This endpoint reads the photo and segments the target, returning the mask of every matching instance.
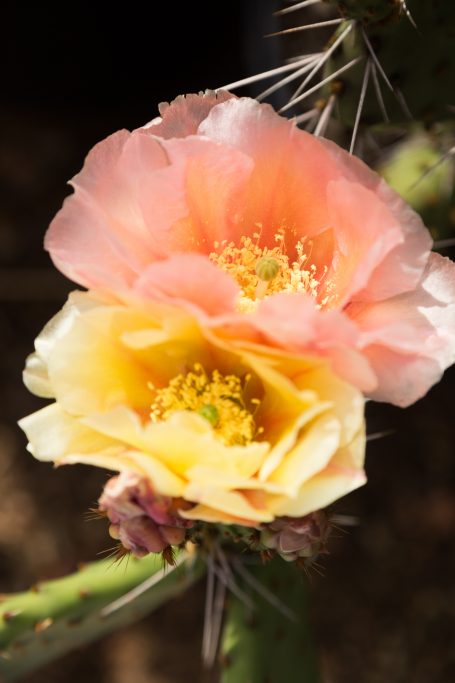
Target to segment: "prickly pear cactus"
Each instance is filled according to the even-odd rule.
[[[181,563],[175,568],[168,568],[164,573],[161,555],[150,555],[142,560],[131,558],[127,566],[113,564],[112,560],[106,560],[91,564],[75,574],[39,585],[24,593],[4,597],[0,605],[0,681],[13,681],[73,649],[97,639],[144,616],[164,602],[184,590],[202,574],[202,564],[181,556]],[[111,611],[108,607],[117,600],[146,580],[150,582],[150,587],[137,599],[129,601],[123,606]]]
[[[372,23],[399,20],[403,14],[404,8],[402,0],[364,0],[360,3],[359,0],[324,0],[329,4],[335,6],[342,15],[348,18],[355,19],[368,23]]]
[[[276,558],[266,565],[253,567],[249,566],[249,571],[254,574],[254,579],[279,602],[282,608],[291,612],[287,615],[279,611],[279,606],[273,605],[267,597],[252,591],[247,582],[241,587],[245,591],[249,591],[256,607],[253,611],[237,597],[229,595],[221,651],[222,683],[318,683],[318,678],[308,620],[308,589],[306,576],[293,565]]]
[[[362,16],[367,5],[377,5],[377,18],[381,17],[380,6],[385,10],[389,3],[334,2],[338,7],[343,4],[342,13],[347,19],[356,19],[356,25],[326,65],[325,75],[332,73],[357,56],[366,58],[353,68],[343,74],[337,83],[339,112],[343,121],[349,125],[354,121],[367,58],[372,59],[372,51],[376,58],[375,66],[380,80],[378,62],[387,76],[395,93],[382,80],[381,85],[383,97],[390,121],[395,124],[406,123],[411,117],[428,123],[449,118],[448,105],[452,104],[455,87],[455,3],[444,0],[413,0],[409,0],[407,5],[417,29],[403,12],[397,14],[396,3],[390,5],[391,11],[387,21],[372,21]],[[373,124],[381,121],[381,113],[374,87],[370,83],[362,118],[363,123]],[[326,90],[326,95],[333,90],[333,85]],[[365,34],[371,47],[366,43]]]

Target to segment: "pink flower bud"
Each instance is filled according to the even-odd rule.
[[[175,501],[169,497],[160,496],[154,493],[147,480],[132,472],[123,472],[108,481],[99,500],[99,509],[105,513],[111,522],[109,532],[112,537],[120,541],[124,547],[136,556],[141,557],[151,552],[156,553],[163,552],[169,545],[180,545],[185,539],[187,528],[191,527],[192,523],[178,516]]]
[[[326,514],[322,511],[318,511],[300,518],[284,517],[278,518],[271,523],[263,526],[260,541],[269,549],[274,550],[286,560],[291,561],[301,558],[314,558],[319,554],[324,551],[330,528]]]

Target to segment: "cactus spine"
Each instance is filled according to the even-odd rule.
[[[404,9],[402,0],[364,0],[360,3],[359,0],[326,0],[324,1],[336,7],[342,15],[352,19],[357,19],[366,23],[372,23],[389,21],[393,20],[396,21],[402,16]]]
[[[163,561],[160,555],[150,555],[140,560],[131,558],[127,566],[113,564],[112,560],[104,560],[89,565],[73,575],[44,583],[26,592],[4,597],[0,605],[0,680],[5,681],[15,681],[50,661],[77,647],[95,640],[144,616],[167,600],[183,591],[202,574],[203,564],[182,554],[176,567],[163,570]],[[157,582],[138,598],[109,614],[103,613],[103,609],[154,575]]]
[[[348,61],[358,56],[371,57],[371,53],[364,38],[365,33],[377,58],[395,91],[403,94],[412,117],[428,123],[449,118],[448,104],[452,104],[451,98],[455,88],[455,52],[452,47],[455,36],[455,3],[441,0],[408,0],[407,4],[418,29],[407,19],[403,11],[396,10],[396,3],[380,2],[333,2],[347,19],[357,20],[354,29],[326,65],[326,75],[333,73]],[[342,87],[338,99],[339,111],[343,121],[349,124],[354,120],[365,64],[363,61],[341,76]],[[382,81],[383,94],[390,121],[396,125],[410,120],[405,107],[399,106],[393,94]],[[370,87],[362,118],[363,123],[373,124],[381,121],[381,114],[373,87]],[[377,19],[382,15],[383,21],[373,21],[371,16],[359,16],[366,12],[366,7],[377,5]],[[379,10],[381,4],[384,10],[390,6],[391,13],[386,21]]]
[[[254,578],[269,591],[284,605],[295,613],[295,619],[291,619],[283,614],[265,598],[252,591],[246,582],[241,588],[250,594],[255,603],[255,610],[251,610],[235,596],[229,595],[221,649],[222,683],[317,683],[319,679],[317,673],[308,619],[308,587],[305,575],[293,565],[277,558],[266,565],[249,566],[248,571],[254,573]]]

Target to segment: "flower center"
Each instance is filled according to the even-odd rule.
[[[185,410],[195,412],[200,415],[209,422],[217,436],[227,445],[247,445],[262,431],[256,427],[253,413],[246,407],[244,397],[245,386],[251,378],[247,374],[242,382],[239,377],[232,375],[223,375],[215,369],[209,376],[200,364],[194,364],[194,371],[178,375],[169,382],[168,386],[158,389],[151,386],[155,393],[154,401],[151,407],[151,418],[154,423],[165,420],[177,411]],[[257,408],[261,401],[253,398],[250,402],[253,408]]]
[[[276,246],[272,248],[258,246],[261,236],[260,232],[255,234],[251,237],[241,237],[239,247],[233,242],[215,242],[215,251],[210,254],[209,258],[235,279],[241,289],[237,307],[240,312],[250,312],[255,310],[258,300],[265,298],[273,294],[282,292],[287,293],[306,292],[317,298],[320,280],[316,278],[318,268],[313,264],[308,264],[309,256],[305,251],[304,242],[299,240],[295,245],[296,258],[292,261],[286,252],[284,230],[279,230],[275,235]],[[311,250],[311,241],[307,245]]]

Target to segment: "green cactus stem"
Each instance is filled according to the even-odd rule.
[[[401,125],[409,120],[405,107],[397,103],[396,94],[402,93],[413,119],[427,124],[450,119],[448,105],[452,104],[452,97],[455,90],[455,52],[453,48],[455,37],[455,3],[444,0],[408,0],[407,5],[417,26],[417,30],[406,18],[396,22],[366,23],[360,20],[344,41],[341,47],[327,63],[324,76],[328,76],[356,57],[371,57],[362,32],[365,32],[375,54],[395,91],[393,94],[377,72],[390,122]],[[336,89],[339,115],[344,123],[351,126],[354,121],[365,68],[365,59],[341,76],[337,83],[325,89],[324,95],[326,99]],[[381,122],[381,112],[371,80],[362,116],[362,122],[371,125]],[[359,19],[351,12],[348,18]],[[359,6],[367,3],[351,3]]]
[[[347,18],[359,20],[365,23],[373,23],[399,20],[403,15],[403,4],[402,0],[364,0],[360,2],[357,0],[324,0],[329,4],[335,6],[341,14]]]
[[[221,648],[221,683],[315,683],[319,682],[313,644],[310,632],[308,612],[308,582],[303,572],[298,570],[295,565],[276,558],[266,565],[248,566],[250,581],[245,581],[241,586],[242,590],[250,593],[256,607],[253,611],[235,596],[230,595],[227,603],[226,616]],[[283,606],[291,611],[290,615],[284,614],[266,598],[253,591],[251,584],[251,577],[272,594]]]
[[[177,566],[163,569],[163,561],[160,555],[150,555],[140,560],[130,558],[128,564],[116,564],[109,560],[100,561],[87,566],[73,575],[41,584],[27,592],[4,597],[0,605],[0,681],[14,681],[75,648],[95,640],[146,615],[167,600],[183,591],[203,574],[203,563],[182,552],[177,558]],[[139,597],[111,612],[107,609],[114,602],[148,579],[153,585]]]

